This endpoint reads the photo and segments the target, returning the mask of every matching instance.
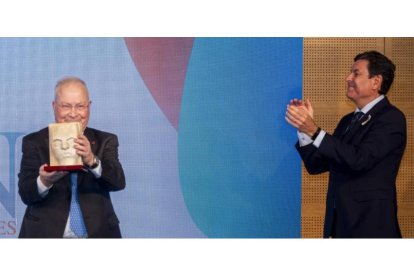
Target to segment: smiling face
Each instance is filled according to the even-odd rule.
[[[381,86],[382,76],[378,75],[370,77],[367,60],[357,60],[352,67],[350,74],[346,77],[347,87],[347,97],[357,105],[360,109],[373,100],[379,96],[379,90]]]
[[[74,81],[63,84],[56,92],[55,100],[53,103],[53,107],[55,116],[55,120],[57,123],[76,122],[81,122],[82,126],[82,130],[84,130],[88,124],[90,113],[90,103],[87,89],[82,83]]]

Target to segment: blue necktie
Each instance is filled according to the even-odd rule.
[[[70,209],[70,226],[71,230],[75,233],[77,237],[86,237],[87,232],[86,229],[81,211],[79,203],[79,197],[77,191],[77,173],[70,173],[71,179],[71,184],[72,182],[71,189],[72,193]]]
[[[354,114],[354,115],[350,123],[347,127],[345,131],[345,135],[346,134],[355,126],[355,124],[363,117],[364,113],[359,111],[355,113]]]

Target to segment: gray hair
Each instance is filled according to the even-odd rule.
[[[89,94],[87,86],[85,82],[81,79],[77,77],[73,76],[69,76],[61,79],[56,83],[55,88],[55,100],[57,99],[57,95],[59,92],[62,86],[63,86],[70,83],[77,83],[83,86],[88,94]]]

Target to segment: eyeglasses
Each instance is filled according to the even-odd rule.
[[[82,112],[86,111],[91,103],[90,101],[89,103],[85,104],[79,104],[73,105],[65,103],[56,103],[59,108],[63,111],[65,112],[69,112],[73,110],[74,109],[78,112]]]

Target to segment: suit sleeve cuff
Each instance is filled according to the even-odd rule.
[[[100,161],[97,167],[93,169],[89,169],[89,170],[95,177],[96,178],[100,178],[102,174],[102,165],[101,161]]]
[[[38,176],[37,181],[37,186],[38,192],[40,196],[44,197],[48,194],[49,190],[53,187],[53,183],[50,187],[45,186],[40,179],[40,176]]]
[[[302,147],[306,146],[310,144],[312,144],[313,140],[307,135],[304,133],[298,131],[297,133],[299,142],[299,146]]]
[[[321,144],[324,137],[325,137],[326,133],[324,130],[321,130],[319,134],[313,142],[313,145],[318,148],[319,148],[320,144]]]

